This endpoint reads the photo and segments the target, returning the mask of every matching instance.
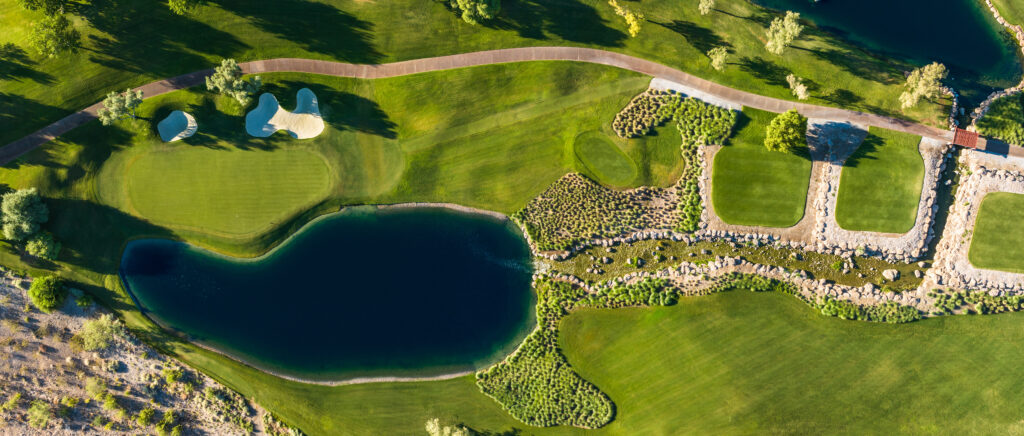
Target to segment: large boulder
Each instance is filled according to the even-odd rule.
[[[898,270],[892,269],[887,269],[882,272],[883,277],[887,280],[892,281],[893,281],[897,280],[900,276],[900,274]]]

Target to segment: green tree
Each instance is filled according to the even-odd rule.
[[[17,0],[17,3],[24,8],[28,10],[42,10],[47,15],[55,15],[64,13],[64,9],[68,2],[67,0]]]
[[[425,425],[425,430],[429,436],[474,436],[476,433],[464,426],[459,425],[447,426],[441,426],[439,418],[434,418],[427,421]]]
[[[501,0],[449,0],[449,3],[452,8],[458,11],[464,21],[471,24],[476,24],[481,21],[492,19],[500,12],[501,4]]]
[[[243,74],[241,68],[234,59],[223,59],[220,66],[216,67],[213,75],[206,77],[206,86],[209,91],[213,91],[223,95],[227,95],[237,100],[243,107],[247,106],[251,101],[252,96],[257,92],[262,85],[261,79],[258,75],[247,81],[242,78]]]
[[[948,73],[946,67],[942,64],[934,61],[933,63],[917,69],[913,70],[907,78],[904,92],[900,95],[899,99],[903,108],[909,108],[914,106],[923,98],[936,98],[941,94],[943,89],[941,80],[947,77]]]
[[[62,247],[60,243],[56,241],[50,233],[46,232],[41,232],[30,238],[26,245],[26,251],[31,255],[38,258],[50,260],[56,259]]]
[[[122,325],[112,314],[104,314],[98,318],[86,321],[78,335],[82,342],[83,349],[90,351],[94,351],[107,348],[115,338],[124,335],[124,330]]]
[[[168,0],[169,7],[172,12],[178,15],[187,15],[194,11],[201,3],[202,0]]]
[[[73,24],[62,13],[48,16],[34,23],[29,38],[29,44],[41,55],[47,57],[56,57],[59,53],[67,51],[76,52],[80,39],[80,33],[74,29]]]
[[[135,112],[136,108],[142,103],[143,97],[143,92],[127,89],[123,92],[119,92],[111,91],[102,102],[103,106],[98,112],[98,116],[102,124],[105,126],[109,125],[118,120],[129,117],[133,119],[136,117]]]
[[[628,28],[628,32],[631,37],[635,37],[639,34],[641,27],[641,23],[645,18],[643,14],[632,11],[629,9],[618,4],[617,0],[608,0],[608,4],[614,8],[617,15],[621,16],[626,21]]]
[[[61,306],[66,295],[65,286],[61,278],[53,276],[47,276],[34,279],[30,287],[28,293],[33,304],[40,310],[46,313],[50,313]]]
[[[767,135],[765,141],[765,146],[769,151],[791,152],[797,148],[806,145],[807,118],[798,113],[794,108],[788,111],[777,116],[772,120],[767,128]]]
[[[789,87],[794,96],[795,96],[800,100],[805,100],[809,98],[809,92],[807,86],[803,83],[803,79],[799,78],[792,74],[789,74],[786,79]]]
[[[698,6],[699,13],[702,15],[707,15],[711,12],[715,5],[715,0],[700,0]]]
[[[707,56],[711,59],[711,65],[714,69],[719,71],[723,70],[727,61],[728,57],[728,49],[724,46],[719,46],[711,49],[707,52]]]
[[[14,241],[23,241],[38,233],[40,224],[48,222],[48,208],[43,202],[36,188],[29,188],[15,191],[4,194],[0,200],[0,218],[3,224],[3,231],[5,238]]]
[[[782,54],[785,48],[789,46],[800,34],[804,27],[799,22],[800,14],[788,10],[784,18],[775,18],[771,23],[767,35],[766,49],[771,53],[778,55]]]
[[[52,417],[52,412],[50,404],[41,400],[34,400],[31,404],[28,410],[28,421],[30,426],[40,429],[45,428]]]

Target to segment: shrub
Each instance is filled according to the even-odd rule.
[[[139,412],[136,418],[136,421],[139,426],[146,427],[153,423],[155,412],[152,408],[145,408]]]
[[[26,249],[27,253],[35,257],[48,260],[53,260],[57,258],[61,249],[61,244],[55,241],[52,235],[47,232],[41,232],[29,239],[26,245]]]
[[[169,385],[173,385],[175,383],[182,377],[184,373],[182,368],[178,367],[169,367],[162,370],[162,374],[165,378],[165,382]]]
[[[86,381],[85,388],[86,393],[92,398],[98,400],[104,398],[107,392],[107,386],[105,382],[101,379],[96,377],[91,377]]]
[[[86,321],[78,335],[81,338],[83,349],[90,351],[100,350],[107,348],[116,337],[123,335],[123,327],[120,322],[110,314],[104,314],[98,318]]]
[[[7,399],[0,407],[0,412],[6,412],[16,410],[20,402],[22,397],[21,393],[12,393]]]
[[[47,207],[43,202],[36,188],[29,188],[6,193],[0,201],[0,211],[2,215],[3,230],[5,238],[15,241],[24,241],[38,232],[40,224],[47,222],[49,216]]]
[[[46,313],[50,313],[62,305],[66,295],[65,286],[61,278],[53,276],[45,276],[34,280],[29,289],[28,293],[33,304],[40,310]]]
[[[50,404],[41,400],[34,400],[31,404],[28,411],[28,421],[30,426],[41,429],[46,427],[49,421],[53,416]]]

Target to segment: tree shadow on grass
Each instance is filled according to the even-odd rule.
[[[846,167],[856,168],[862,163],[869,160],[878,160],[877,154],[876,154],[880,147],[884,144],[882,138],[876,135],[869,134],[864,139],[856,150],[846,160],[843,166]]]
[[[325,54],[342,61],[357,63],[378,63],[384,56],[373,46],[373,24],[330,5],[308,0],[276,0],[272,3],[249,0],[215,0],[224,9],[248,18],[258,27],[283,39],[291,41],[310,51]]]
[[[309,83],[294,81],[283,81],[283,82],[265,85],[264,90],[277,96],[283,107],[290,110],[296,106],[296,93],[303,88],[309,88],[316,96],[321,114],[325,122],[336,129],[343,131],[353,131],[394,140],[397,136],[396,125],[383,110],[377,102],[358,95],[338,90],[332,87],[317,83]]]
[[[790,69],[762,58],[745,57],[741,58],[738,64],[741,70],[748,73],[772,86],[777,86],[788,87],[787,76],[793,72]]]
[[[30,99],[20,95],[4,93],[0,90],[0,133],[5,139],[0,142],[0,146],[19,139],[23,136],[32,133],[32,131],[24,131],[23,126],[42,126],[68,115],[69,111],[61,108]]]
[[[44,72],[39,71],[35,69],[37,62],[28,57],[25,51],[13,43],[7,43],[0,46],[0,80],[19,80],[28,79],[40,84],[48,85],[54,83],[54,77]]]
[[[496,19],[481,24],[485,27],[502,30],[511,30],[517,32],[521,37],[538,40],[549,39],[553,36],[566,41],[610,47],[621,47],[628,36],[623,32],[608,26],[608,22],[600,16],[594,7],[575,0],[506,0],[502,5],[502,11]]]
[[[699,26],[692,22],[679,20],[672,20],[674,21],[663,23],[651,21],[654,24],[661,26],[674,32],[684,37],[688,43],[701,52],[706,53],[714,47],[723,46],[730,48],[733,46],[709,29]]]
[[[166,7],[160,5],[127,0],[95,0],[89,4],[81,4],[76,11],[104,35],[89,35],[93,46],[91,60],[96,63],[113,69],[166,77],[209,67],[209,60],[195,52],[229,57],[249,47],[233,35],[192,19],[174,14]],[[158,30],[174,30],[162,33]]]

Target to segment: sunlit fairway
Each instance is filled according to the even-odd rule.
[[[863,142],[843,166],[836,206],[836,220],[841,227],[848,230],[896,233],[905,233],[914,226],[921,194],[924,172],[923,160],[918,149],[921,137],[894,131],[872,127]]]
[[[765,149],[764,142],[767,126],[776,114],[745,107],[738,121],[737,132],[716,155],[713,163],[711,192],[714,211],[724,221],[730,224],[775,227],[788,227],[796,224],[803,217],[811,168],[811,160],[806,146],[791,153],[773,152]]]
[[[1020,273],[1024,273],[1024,233],[1020,226],[1024,219],[1024,195],[1001,192],[987,194],[982,201],[975,225],[969,252],[969,260],[975,267]]]

